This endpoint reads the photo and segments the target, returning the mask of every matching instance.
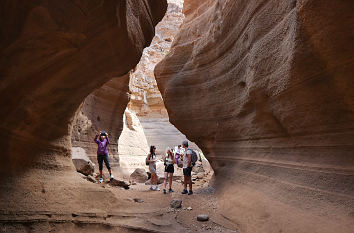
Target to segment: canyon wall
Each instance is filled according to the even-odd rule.
[[[271,0],[263,1],[197,1],[187,0],[184,6],[185,19],[169,53],[155,68],[155,76],[171,121],[184,134],[199,145],[215,169],[220,206],[225,217],[238,224],[243,232],[351,232],[354,228],[354,84],[354,46],[352,42],[354,37],[354,4],[349,1],[314,0],[282,1]]]
[[[0,170],[5,181],[0,184],[0,218],[2,223],[20,222],[32,218],[37,219],[43,211],[49,211],[65,213],[76,210],[91,212],[94,205],[96,212],[117,209],[113,194],[87,183],[77,175],[71,161],[71,135],[72,123],[76,114],[85,121],[85,116],[77,110],[87,96],[113,78],[109,83],[89,96],[87,102],[97,105],[91,108],[106,112],[107,116],[99,116],[101,120],[93,113],[97,121],[101,121],[103,129],[116,129],[114,137],[119,137],[119,121],[109,117],[111,113],[122,116],[126,102],[124,91],[127,87],[127,73],[136,66],[144,48],[149,45],[154,35],[154,27],[163,17],[167,7],[166,1],[158,0],[64,1],[30,1],[6,0],[0,2],[0,53],[0,98],[0,137],[0,145],[3,149],[0,159]],[[113,205],[100,205],[102,192],[106,195],[105,199]],[[119,87],[123,93],[112,93],[111,86]],[[123,98],[122,101],[106,99],[112,97]],[[83,103],[83,110],[92,111]],[[93,137],[88,133],[87,138]]]

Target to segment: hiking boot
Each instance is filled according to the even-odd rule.
[[[160,191],[160,189],[161,188],[157,187],[153,190],[158,191]]]
[[[103,182],[103,178],[102,176],[99,180],[99,183],[102,183]]]
[[[166,194],[167,193],[165,188],[164,190],[163,188],[163,193]]]
[[[169,193],[174,192],[172,189],[169,189]]]
[[[185,189],[180,193],[183,194],[187,194],[189,192]]]
[[[154,191],[154,189],[151,185],[150,190]]]
[[[114,178],[113,174],[110,174],[110,179],[114,179]]]
[[[193,191],[191,189],[188,193],[188,195],[192,195],[193,193]]]

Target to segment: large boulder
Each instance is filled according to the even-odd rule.
[[[148,180],[148,176],[145,170],[146,169],[141,168],[137,168],[130,176],[130,180],[134,181],[138,183],[144,183]]]
[[[79,147],[73,147],[72,150],[72,160],[75,167],[77,171],[85,175],[93,175],[95,165],[87,156],[84,149]]]

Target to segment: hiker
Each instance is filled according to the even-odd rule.
[[[182,147],[180,146],[182,145],[179,145],[175,147],[175,157],[176,163],[178,166],[179,162],[179,158],[183,155],[184,151]]]
[[[157,182],[158,183],[156,164],[156,160],[157,161],[155,150],[156,152],[156,147],[152,145],[150,147],[150,152],[148,155],[146,160],[149,165],[149,169],[151,174],[150,186],[150,190],[160,191],[160,187],[159,189]],[[157,187],[153,188],[153,186],[154,185]]]
[[[172,181],[174,170],[174,164],[176,163],[175,158],[170,148],[167,148],[165,157],[164,158],[164,163],[165,167],[164,174],[164,187],[163,192],[164,194],[168,193],[166,191],[167,182],[169,182],[169,193],[173,192],[172,187]]]
[[[192,187],[191,173],[192,171],[192,154],[193,154],[192,150],[188,149],[188,141],[183,141],[182,145],[184,150],[184,153],[181,159],[183,162],[183,166],[184,184],[184,189],[182,192],[182,194],[186,194],[191,195],[193,194]],[[187,190],[187,184],[189,184],[189,193]]]
[[[110,175],[110,179],[112,179],[114,178],[112,173],[109,161],[108,152],[108,147],[107,149],[109,142],[108,133],[105,132],[105,131],[101,131],[95,136],[94,140],[98,145],[97,154],[97,158],[99,165],[99,173],[100,177],[99,179],[99,183],[102,183],[103,181],[103,176],[102,172],[103,168],[103,160],[108,170]]]

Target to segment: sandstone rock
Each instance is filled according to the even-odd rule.
[[[197,220],[200,221],[208,221],[209,220],[209,216],[204,214],[201,214],[197,216]]]
[[[148,177],[147,173],[146,173],[145,169],[139,168],[138,168],[130,175],[130,179],[139,183],[145,183],[147,181]]]
[[[200,179],[204,178],[205,174],[204,172],[201,172],[197,174],[197,178]]]
[[[69,213],[76,211],[91,213],[94,205],[96,213],[107,213],[113,209],[120,211],[117,199],[111,191],[98,185],[90,185],[79,176],[74,175],[75,170],[71,157],[71,131],[80,112],[79,108],[87,96],[113,78],[117,78],[119,83],[125,82],[124,77],[139,61],[143,48],[149,45],[154,35],[154,27],[164,15],[167,1],[144,0],[82,1],[22,1],[1,0],[0,41],[0,102],[1,136],[0,147],[5,148],[0,159],[1,186],[0,191],[0,209],[14,213],[36,213],[40,212]],[[113,108],[108,111],[113,114],[112,119],[116,116],[122,116],[126,102],[115,98]],[[105,121],[105,125],[99,127],[107,131],[114,131],[116,121]],[[88,124],[90,119],[86,114],[83,121],[85,126],[81,131],[94,127],[94,123]],[[1,213],[2,225],[13,224]],[[40,231],[48,231],[46,223],[38,223]],[[109,205],[102,205],[102,196]],[[47,191],[42,193],[42,186]],[[97,99],[105,97],[100,94]],[[87,143],[93,144],[91,138]],[[118,136],[120,132],[114,132]]]
[[[125,172],[129,173],[133,172],[136,168],[140,168],[145,167],[145,161],[146,157],[149,152],[149,147],[142,127],[139,120],[135,114],[127,109],[126,109],[124,113],[123,118],[124,125],[122,133],[118,141],[118,148],[120,160],[120,169],[125,171]]]
[[[87,176],[88,175],[92,175],[94,171],[94,166],[95,166],[92,162],[86,155],[85,150],[79,147],[73,147],[72,150],[72,160],[75,167],[77,171]]]
[[[178,199],[175,199],[170,202],[170,207],[175,209],[183,207],[182,206],[182,200]]]
[[[160,184],[164,183],[164,177],[158,176],[158,184]]]
[[[89,175],[86,177],[87,180],[93,183],[97,183],[97,181],[93,176]]]
[[[114,179],[110,179],[109,184],[112,186],[119,186],[125,189],[129,189],[130,183],[126,181],[122,180],[119,180],[115,178]]]
[[[219,199],[220,207],[224,215],[241,224],[247,225],[247,232],[337,232],[340,225],[344,227],[339,231],[350,232],[354,227],[354,222],[345,219],[349,213],[348,206],[354,207],[352,184],[354,177],[345,175],[339,171],[353,171],[354,137],[353,125],[354,73],[352,58],[354,47],[352,42],[353,32],[347,27],[354,24],[353,4],[345,1],[313,1],[309,0],[295,1],[213,1],[189,0],[184,3],[185,19],[169,53],[155,68],[155,76],[171,121],[186,136],[197,143],[211,163],[216,174],[216,179],[223,192]],[[263,219],[266,215],[266,221],[249,223],[249,219]],[[186,102],[190,111],[187,118],[184,111]]]
[[[141,199],[139,198],[134,198],[134,200],[133,198],[134,202],[141,203],[145,202]]]

